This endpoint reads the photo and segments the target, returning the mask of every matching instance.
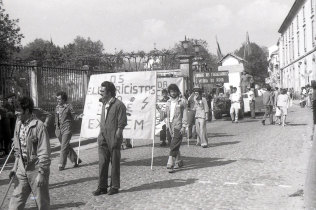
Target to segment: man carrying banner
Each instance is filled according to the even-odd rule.
[[[123,139],[123,130],[127,124],[126,106],[120,101],[116,97],[116,88],[112,82],[105,81],[101,85],[100,93],[102,97],[100,100],[103,104],[100,125],[100,132],[98,138],[99,167],[99,181],[97,190],[93,192],[93,195],[96,196],[103,194],[113,195],[119,193],[120,183],[120,172],[121,146]],[[107,194],[108,183],[108,171],[110,161],[112,166],[111,171],[111,179],[110,190]]]
[[[38,209],[41,210],[48,210],[50,205],[49,190],[49,179],[51,159],[50,158],[50,145],[48,133],[43,122],[37,119],[32,113],[34,106],[33,100],[28,97],[22,97],[20,101],[21,112],[15,127],[14,138],[13,142],[15,150],[15,163],[9,175],[11,180],[15,175],[18,181],[16,185],[10,201],[9,208],[11,210],[20,209],[24,209],[28,197],[32,193]]]
[[[72,126],[73,120],[77,120],[83,116],[81,115],[76,115],[74,110],[73,109],[72,105],[67,103],[68,96],[65,92],[61,91],[56,94],[57,96],[57,105],[55,111],[55,127],[56,125],[55,133],[61,145],[60,157],[60,161],[59,162],[58,167],[60,171],[64,170],[65,167],[67,162],[67,156],[73,164],[74,167],[78,167],[78,165],[82,162],[79,158],[78,162],[77,159],[78,158],[76,153],[70,145],[70,141],[72,136]]]
[[[170,151],[167,166],[167,168],[171,174],[174,170],[182,166],[183,166],[183,162],[180,158],[180,147],[182,140],[182,136],[185,132],[187,125],[187,103],[186,99],[179,97],[180,91],[176,84],[170,84],[168,88],[168,92],[171,98],[167,102],[166,107],[167,119],[166,124],[169,129],[172,138],[170,145]]]

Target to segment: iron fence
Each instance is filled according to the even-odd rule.
[[[38,106],[47,111],[54,111],[56,104],[56,93],[59,91],[65,91],[68,96],[68,101],[73,105],[75,110],[82,110],[84,106],[85,92],[85,86],[87,86],[90,74],[95,74],[108,73],[103,70],[95,70],[91,71],[86,69],[79,68],[55,67],[42,67],[29,65],[9,64],[0,64],[0,94],[4,97],[11,93],[15,93],[18,97],[31,95],[31,71],[36,72],[37,78]]]

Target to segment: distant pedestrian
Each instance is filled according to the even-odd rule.
[[[21,112],[15,127],[14,145],[15,151],[15,162],[12,170],[11,170],[9,175],[10,179],[16,176],[18,181],[15,186],[14,191],[9,204],[9,210],[24,209],[27,199],[31,193],[34,193],[34,201],[36,202],[38,210],[47,210],[50,208],[49,185],[50,163],[51,165],[50,153],[51,155],[50,144],[48,133],[42,121],[36,118],[32,113],[34,106],[33,100],[27,96],[20,99]]]
[[[93,192],[93,195],[96,196],[103,194],[113,195],[119,193],[120,183],[120,174],[121,146],[123,139],[123,130],[127,124],[127,120],[126,107],[120,100],[116,98],[116,89],[113,83],[108,81],[105,81],[101,84],[100,93],[102,97],[100,100],[103,104],[102,109],[100,125],[100,130],[98,138],[99,169],[99,179],[98,186],[97,190]],[[111,176],[110,189],[107,193],[108,183],[108,176],[109,164],[111,162]]]
[[[180,90],[176,84],[170,84],[168,87],[168,92],[170,97],[171,97],[168,101],[166,105],[167,120],[166,122],[172,137],[170,145],[170,151],[167,166],[167,168],[171,174],[174,170],[183,165],[183,161],[180,158],[180,146],[182,142],[182,137],[185,132],[187,125],[187,101],[183,98],[179,98]]]
[[[187,131],[187,138],[192,139],[198,138],[197,137],[196,129],[195,116],[196,112],[194,108],[195,104],[195,96],[194,92],[189,91],[191,92],[191,94],[188,99],[187,104],[188,102],[187,111],[187,122],[188,126]]]
[[[249,103],[250,107],[251,117],[253,119],[255,119],[255,95],[254,88],[250,88],[250,90],[248,92]]]
[[[287,125],[285,123],[286,121],[287,111],[289,104],[289,100],[290,102],[289,96],[287,94],[287,90],[282,88],[280,96],[279,94],[277,98],[277,103],[276,103],[278,108],[281,110],[281,116],[282,122],[282,126],[283,126]],[[280,125],[281,123],[281,122],[279,123]]]
[[[277,105],[277,100],[278,96],[280,93],[278,87],[275,87],[274,94],[274,106],[276,111],[275,112],[275,118],[276,118],[274,122],[275,124],[280,123],[281,123],[281,111]]]
[[[237,94],[237,88],[235,87],[233,87],[232,93],[231,93],[229,98],[231,102],[230,113],[232,122],[234,123],[238,123],[238,116],[240,108],[240,104],[241,96],[238,92]]]
[[[311,81],[311,86],[313,90],[312,95],[312,101],[313,117],[313,123],[316,124],[316,81],[314,80]]]
[[[10,150],[12,143],[12,139],[14,135],[14,130],[16,122],[16,113],[15,115],[16,107],[16,96],[13,92],[5,97],[4,107],[6,110],[7,111],[6,116],[7,120],[6,123],[6,141],[7,145],[6,150],[6,154],[8,154]]]
[[[73,167],[78,167],[81,162],[82,162],[80,158],[78,161],[78,157],[76,153],[73,149],[70,144],[70,142],[72,135],[72,128],[73,120],[77,120],[83,116],[81,115],[77,115],[74,110],[71,104],[67,103],[68,97],[66,93],[62,91],[56,94],[57,98],[57,105],[55,111],[55,133],[61,145],[60,156],[58,167],[60,171],[64,170],[65,167],[67,162],[67,156],[73,164]]]
[[[7,112],[8,112],[6,108],[4,108],[4,100],[2,96],[1,95],[0,102],[0,157],[2,157],[9,153],[9,142],[11,141],[10,134],[10,122],[8,117],[7,116]]]
[[[165,147],[163,146],[167,146],[166,140],[168,140],[169,145],[170,144],[171,138],[169,133],[169,129],[166,126],[166,124],[162,126],[162,130],[160,132],[160,139],[161,143],[160,146]],[[166,103],[169,99],[168,93],[167,89],[163,89],[162,92],[162,96],[163,96],[159,101],[159,102]],[[165,120],[166,116],[166,114],[165,110],[161,109],[159,109],[160,115],[160,121]]]
[[[197,135],[197,145],[201,145],[204,149],[205,148],[208,146],[208,141],[206,127],[206,122],[208,119],[208,115],[209,109],[206,98],[202,97],[202,89],[198,87],[195,87],[193,90],[195,95],[194,100],[195,100],[195,104],[193,108],[194,109],[196,113],[195,116],[195,120]]]
[[[270,124],[273,124],[273,106],[275,105],[274,98],[274,93],[273,93],[270,85],[267,86],[267,91],[263,93],[263,104],[265,107],[265,113],[263,117],[262,124],[265,125],[265,121],[268,116],[269,116],[270,122]]]

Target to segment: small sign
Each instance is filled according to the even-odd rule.
[[[200,85],[207,84],[212,84],[227,83],[229,82],[228,73],[228,71],[222,71],[218,72],[194,72],[194,78],[195,84],[202,84]]]

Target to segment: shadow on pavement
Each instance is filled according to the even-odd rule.
[[[239,141],[233,141],[231,142],[226,142],[214,143],[210,143],[209,146],[210,147],[225,146],[223,145],[237,144],[241,142]]]
[[[306,126],[308,124],[297,124],[293,123],[292,125],[292,123],[288,123],[288,124],[285,125],[288,126]]]
[[[84,205],[86,204],[82,202],[74,202],[70,203],[60,204],[50,205],[50,208],[51,210],[56,209],[66,208],[67,209],[77,207]],[[25,210],[37,210],[37,208],[36,207],[33,207],[29,208],[25,208]]]
[[[8,179],[0,180],[0,186],[4,185],[8,185],[10,180],[9,179],[8,175],[6,178]]]
[[[96,138],[92,138],[92,139],[81,140],[80,145],[82,146],[92,143],[96,142],[97,140]],[[57,146],[52,148],[51,147],[51,152],[60,151],[60,145]],[[78,146],[79,144],[79,142],[74,142],[70,143],[71,147],[73,147],[73,148]]]
[[[181,158],[184,162],[184,167],[180,170],[189,170],[202,168],[213,167],[224,165],[235,162],[237,160],[232,160],[224,161],[220,160],[223,158],[212,158],[206,157],[208,158],[194,157],[182,156]],[[149,159],[144,159],[127,162],[121,163],[122,166],[150,166],[151,164],[151,158],[147,158]],[[161,156],[157,157],[154,157],[154,166],[166,166],[168,158],[168,156]]]
[[[235,135],[231,135],[226,133],[208,133],[207,135],[208,139],[210,136],[211,138],[218,137],[230,137]]]
[[[88,177],[84,178],[81,178],[79,179],[66,181],[53,184],[51,184],[49,185],[49,189],[51,189],[63,187],[76,184],[79,183],[95,180],[99,179],[97,178],[99,177]]]
[[[124,193],[131,192],[147,190],[161,189],[165,189],[177,187],[181,187],[187,185],[192,184],[198,180],[199,179],[186,179],[188,180],[182,179],[173,179],[169,180],[159,181],[151,183],[143,184],[139,186],[130,188],[129,189],[120,191],[120,193]]]

